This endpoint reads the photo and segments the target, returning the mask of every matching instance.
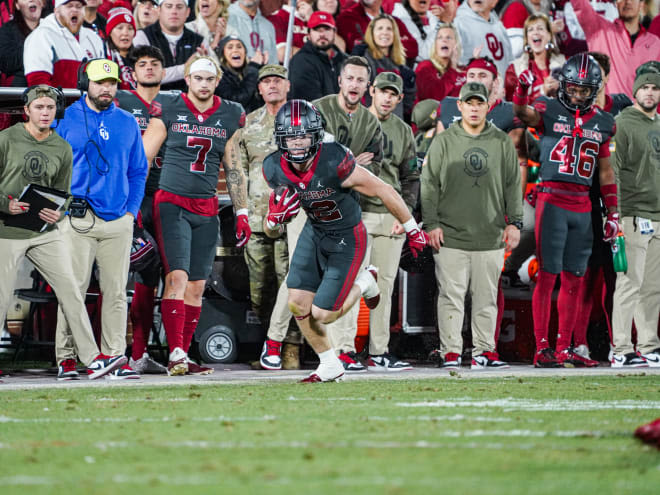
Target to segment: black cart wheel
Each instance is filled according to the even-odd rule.
[[[199,344],[198,349],[203,362],[212,363],[231,363],[236,360],[238,353],[238,348],[236,338],[233,331],[228,327],[221,325],[216,325],[206,330],[199,339]]]

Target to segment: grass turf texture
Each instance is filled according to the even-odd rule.
[[[442,493],[537,494],[576,493],[645,493],[660,482],[660,453],[632,438],[636,426],[660,416],[660,385],[656,376],[632,376],[548,378],[442,379],[411,381],[359,381],[315,385],[285,384],[69,389],[0,392],[0,491],[4,493],[130,494],[166,493],[306,493]]]

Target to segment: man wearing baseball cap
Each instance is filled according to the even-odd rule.
[[[472,369],[509,367],[497,358],[494,335],[497,315],[497,290],[505,249],[509,251],[517,246],[522,225],[522,197],[520,173],[515,149],[509,137],[487,120],[489,94],[485,86],[478,82],[466,82],[461,90],[458,105],[462,118],[435,137],[426,157],[422,172],[421,190],[422,210],[424,225],[429,234],[431,247],[436,250],[434,257],[439,293],[437,307],[441,359],[440,366],[449,369],[459,369],[463,345],[461,332],[464,310],[463,300],[470,284],[473,306],[471,318],[473,338]]]
[[[330,94],[335,94],[339,92],[338,75],[347,56],[334,45],[336,33],[335,21],[331,14],[322,11],[318,11],[313,13],[308,21],[309,39],[298,53],[292,57],[290,64],[291,82],[292,86],[291,97],[311,101],[315,100]]]
[[[611,363],[613,367],[631,367],[647,365],[653,367],[660,367],[660,341],[657,330],[660,301],[657,296],[660,286],[660,121],[656,110],[660,102],[660,63],[653,61],[642,65],[637,69],[632,92],[635,101],[633,106],[625,108],[616,118],[616,138],[610,147],[614,160],[620,200],[621,222],[625,236],[628,271],[618,273],[614,295],[612,329],[614,345],[614,353]],[[632,327],[633,315],[637,332],[637,348],[632,345]]]
[[[104,44],[101,39],[93,30],[83,27],[83,9],[85,5],[85,0],[55,0],[55,11],[42,20],[37,28],[26,38],[23,57],[28,85],[47,84],[54,87],[75,88],[77,83],[76,76],[78,67],[82,61],[105,56]]]
[[[72,259],[75,276],[83,299],[89,283],[94,260],[98,265],[100,288],[103,295],[101,353],[108,356],[123,355],[125,351],[127,312],[126,288],[134,220],[141,205],[148,168],[140,131],[134,116],[116,107],[113,102],[120,79],[118,65],[110,60],[100,58],[88,61],[79,73],[78,86],[84,94],[68,108],[56,130],[73,148],[73,168],[71,190],[73,198],[68,218],[63,223],[62,230],[72,252],[77,253]],[[56,336],[56,354],[66,356],[73,352],[73,342],[69,325],[62,311],[58,309],[58,322]],[[114,379],[140,378],[125,364],[107,376]]]

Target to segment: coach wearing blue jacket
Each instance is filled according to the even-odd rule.
[[[142,200],[148,167],[139,128],[135,119],[131,114],[116,107],[113,102],[120,78],[118,64],[104,59],[95,59],[87,63],[79,78],[79,88],[84,92],[82,97],[68,108],[56,130],[73,148],[73,169],[71,189],[74,199],[63,228],[71,248],[75,275],[83,297],[89,284],[93,263],[97,262],[102,296],[102,329],[101,352],[109,356],[124,354],[127,316],[126,288],[134,221]],[[71,334],[62,312],[58,312],[56,340],[56,354],[65,356],[73,346]],[[115,379],[140,378],[127,365],[114,371],[109,377]]]

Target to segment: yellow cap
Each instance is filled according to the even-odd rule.
[[[118,64],[110,60],[102,59],[96,59],[89,62],[85,70],[86,73],[90,81],[99,82],[108,79],[113,79],[120,82],[119,73],[119,68]]]

